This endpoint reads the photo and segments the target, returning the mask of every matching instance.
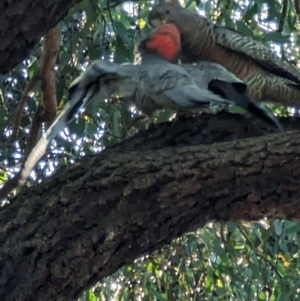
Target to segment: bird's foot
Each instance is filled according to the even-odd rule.
[[[184,118],[192,118],[203,113],[208,111],[208,109],[206,108],[200,108],[202,109],[188,110],[178,110],[176,114],[176,118],[174,119],[178,120],[178,119],[183,117]]]
[[[137,126],[137,128],[143,128],[143,127],[147,129],[149,127],[150,121],[148,117],[147,116],[139,115],[141,116],[134,117],[132,121],[127,125],[129,126],[124,127],[123,131],[123,135],[122,135],[124,139],[127,138],[128,135],[130,130],[134,127]],[[142,125],[142,123],[146,123]]]
[[[211,113],[212,112],[214,114],[225,112],[229,112],[229,105],[227,104],[223,105],[219,104],[213,104],[211,103],[209,107]]]

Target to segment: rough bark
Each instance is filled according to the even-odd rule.
[[[299,157],[300,131],[260,136],[269,131],[257,123],[254,127],[251,122],[240,116],[222,113],[215,116],[205,115],[200,118],[182,118],[175,122],[155,126],[114,147],[94,156],[85,157],[68,169],[61,169],[51,178],[36,187],[27,188],[8,205],[0,209],[0,299],[21,301],[30,300],[71,300],[93,284],[146,252],[151,252],[187,231],[197,228],[212,220],[220,221],[237,220],[256,220],[264,216],[300,221],[299,205],[300,197],[300,162]],[[255,137],[250,139],[235,140],[235,138]]]
[[[5,0],[0,2],[0,37],[1,41],[0,46],[0,73],[5,74],[28,56],[29,52],[45,33],[52,28],[68,13],[69,9],[82,0],[45,0],[41,1],[33,0]]]

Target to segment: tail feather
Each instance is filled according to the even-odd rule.
[[[27,158],[21,171],[20,178],[18,182],[18,186],[23,186],[28,178],[32,170],[45,153],[50,142],[52,141],[65,125],[65,120],[62,118],[57,118],[53,124],[49,128],[46,132],[44,136],[42,136],[38,142],[32,150]]]
[[[280,124],[277,118],[273,114],[269,113],[266,109],[262,108],[259,104],[254,102],[250,98],[247,94],[247,86],[240,84],[236,86],[234,83],[230,83],[218,80],[214,80],[209,84],[209,89],[222,96],[233,101],[238,106],[242,108],[253,115],[267,123],[276,128],[280,131],[284,131],[283,127]]]
[[[281,132],[284,132],[284,130],[282,126],[276,117],[270,113],[265,109],[261,107],[260,106],[260,105],[255,103],[252,101],[250,101],[248,107],[248,111],[255,116],[259,118],[272,126],[276,128]]]
[[[69,91],[69,102],[67,102],[62,111],[59,115],[51,125],[46,132],[40,139],[32,150],[24,163],[23,167],[20,174],[20,178],[18,182],[18,186],[23,186],[28,178],[32,170],[38,162],[43,156],[46,152],[47,148],[50,143],[65,126],[73,119],[75,115],[81,107],[85,106],[93,97],[101,91],[101,85],[97,77],[97,70],[91,73],[91,68],[85,73],[88,77],[83,77],[81,76],[74,81],[71,85]],[[91,67],[95,68],[96,65],[95,64]]]

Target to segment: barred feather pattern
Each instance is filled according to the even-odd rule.
[[[182,45],[182,63],[191,63],[203,60],[220,64],[245,82],[248,86],[248,91],[251,97],[258,101],[271,101],[288,105],[295,105],[300,106],[300,71],[296,68],[287,62],[282,60],[266,46],[259,42],[249,37],[245,37],[235,30],[214,24],[206,18],[174,4],[167,3],[156,5],[149,14],[149,22],[154,25],[154,21],[172,23],[176,25],[181,35]]]

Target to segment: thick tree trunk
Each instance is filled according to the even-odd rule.
[[[0,73],[5,74],[28,56],[29,52],[45,33],[52,28],[68,13],[69,9],[82,0],[45,0],[41,1],[27,0],[11,0],[9,1],[0,1],[0,37],[1,41],[0,46]]]
[[[180,119],[174,123],[161,124],[97,155],[83,158],[71,168],[60,170],[50,179],[25,191],[0,210],[0,300],[32,301],[53,300],[71,300],[97,281],[114,272],[140,255],[150,252],[188,231],[204,225],[207,221],[256,220],[264,216],[300,221],[299,205],[300,199],[300,162],[299,157],[300,131],[259,136],[266,131],[258,126],[254,128],[249,121],[240,116],[221,113],[216,116],[204,115],[200,118]],[[231,141],[236,138],[244,138],[248,136],[258,136],[250,139]],[[214,144],[208,144],[213,142],[228,141]]]

